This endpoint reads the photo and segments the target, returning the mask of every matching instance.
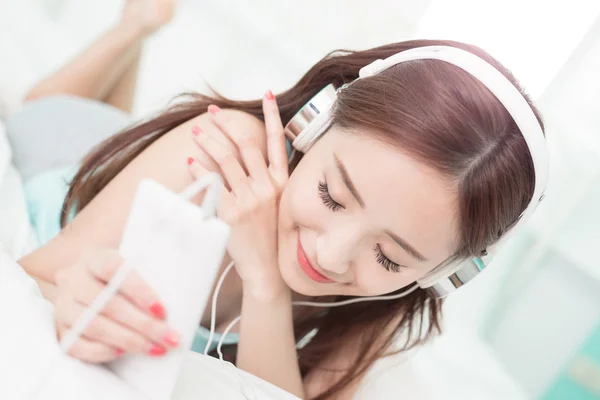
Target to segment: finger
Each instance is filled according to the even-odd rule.
[[[239,162],[233,153],[220,144],[209,135],[199,135],[194,138],[204,151],[218,164],[222,174],[223,179],[227,181],[232,192],[238,197],[245,197],[251,194],[247,175]]]
[[[86,339],[120,349],[130,353],[145,354],[155,356],[166,354],[166,348],[152,342],[139,333],[126,328],[104,316],[99,315],[86,327],[82,334]],[[57,321],[61,324],[72,327],[87,307],[73,301],[61,308],[61,313],[57,317]]]
[[[267,165],[259,144],[258,138],[239,129],[239,127],[232,127],[230,123],[230,118],[226,118],[217,106],[212,105],[208,108],[212,116],[213,121],[217,127],[227,139],[235,148],[236,151],[240,156],[249,175],[255,180],[260,180],[264,181],[269,178]]]
[[[125,353],[122,349],[116,348],[101,342],[97,342],[81,337],[69,348],[67,352],[70,356],[89,363],[104,363],[118,358]],[[61,337],[65,335],[69,328],[63,324],[58,327],[59,337]]]
[[[286,146],[286,142],[284,130],[276,100],[270,89],[263,99],[263,110],[267,134],[267,143],[269,167],[273,176],[280,184],[284,183],[288,176],[288,160]]]
[[[172,329],[161,319],[151,316],[150,310],[142,310],[132,303],[126,298],[120,294],[116,294],[107,302],[101,313],[103,316],[108,317],[118,323],[125,328],[132,330],[140,334],[150,341],[169,347],[177,347],[179,343],[179,336],[177,332]],[[92,278],[85,284],[79,284],[72,288],[72,292],[73,300],[84,305],[89,305],[102,290],[106,286]]]
[[[164,319],[166,315],[166,311],[159,299],[158,296],[133,268],[128,273],[126,278],[119,288],[119,292],[142,310],[146,311],[157,318]],[[122,258],[115,252],[108,252],[102,251],[97,252],[86,258],[86,267],[93,277],[103,283],[108,283],[114,276],[123,263]]]
[[[226,148],[233,152],[241,160],[241,156],[236,146],[226,134],[219,127],[213,119],[213,123],[210,129],[205,131],[199,125],[194,125],[191,130],[193,136],[205,135],[209,135]],[[200,153],[197,160],[210,171],[219,172],[218,165],[210,158],[202,148],[200,148]],[[229,124],[229,117],[224,117],[225,123]]]

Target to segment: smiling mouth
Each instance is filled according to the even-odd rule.
[[[334,283],[334,281],[326,277],[317,271],[310,263],[303,249],[300,241],[300,237],[298,235],[297,250],[297,260],[299,265],[305,274],[312,280],[319,283]]]

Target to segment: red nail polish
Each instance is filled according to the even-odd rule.
[[[166,349],[165,348],[155,344],[153,344],[151,348],[148,352],[149,355],[154,356],[161,356],[165,354],[166,353]]]
[[[193,135],[198,136],[202,131],[202,129],[198,126],[196,125],[192,127],[192,131]]]
[[[154,316],[161,319],[165,317],[166,312],[163,305],[158,302],[154,302],[150,305],[149,309],[150,313]]]
[[[190,165],[194,162],[194,159],[192,157],[188,157],[187,160],[187,164]]]
[[[210,105],[208,106],[208,110],[213,116],[215,115],[222,110],[217,106],[215,105]]]
[[[266,99],[270,100],[274,100],[275,97],[274,96],[271,90],[268,90],[265,95]]]
[[[163,340],[168,346],[173,347],[177,347],[179,343],[179,335],[175,332],[171,332],[167,333],[163,339]]]
[[[115,351],[115,352],[116,357],[120,357],[126,352],[122,349],[117,348]]]

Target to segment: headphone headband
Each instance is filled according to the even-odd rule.
[[[377,60],[362,68],[356,81],[376,75],[395,65],[409,61],[429,59],[443,61],[461,68],[485,85],[507,110],[515,122],[526,142],[533,162],[535,177],[534,193],[527,207],[516,224],[494,245],[487,249],[487,253],[484,257],[447,263],[418,281],[420,288],[429,288],[437,297],[444,297],[472,279],[490,263],[499,246],[529,219],[544,196],[549,174],[549,159],[543,131],[531,107],[519,90],[497,69],[481,58],[465,50],[448,46],[425,46],[402,51],[387,58]],[[298,112],[286,126],[285,132],[293,141],[293,147],[302,152],[306,152],[310,147],[324,132],[329,125],[331,108],[335,102],[335,97],[331,96],[332,85],[328,85],[327,90],[323,90]],[[300,121],[304,127],[301,132],[294,128],[300,125]]]

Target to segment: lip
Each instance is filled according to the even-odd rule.
[[[298,235],[297,252],[297,259],[299,264],[301,268],[309,278],[316,282],[321,283],[333,283],[334,281],[324,276],[317,271],[310,263],[303,249],[300,241],[300,237]]]

